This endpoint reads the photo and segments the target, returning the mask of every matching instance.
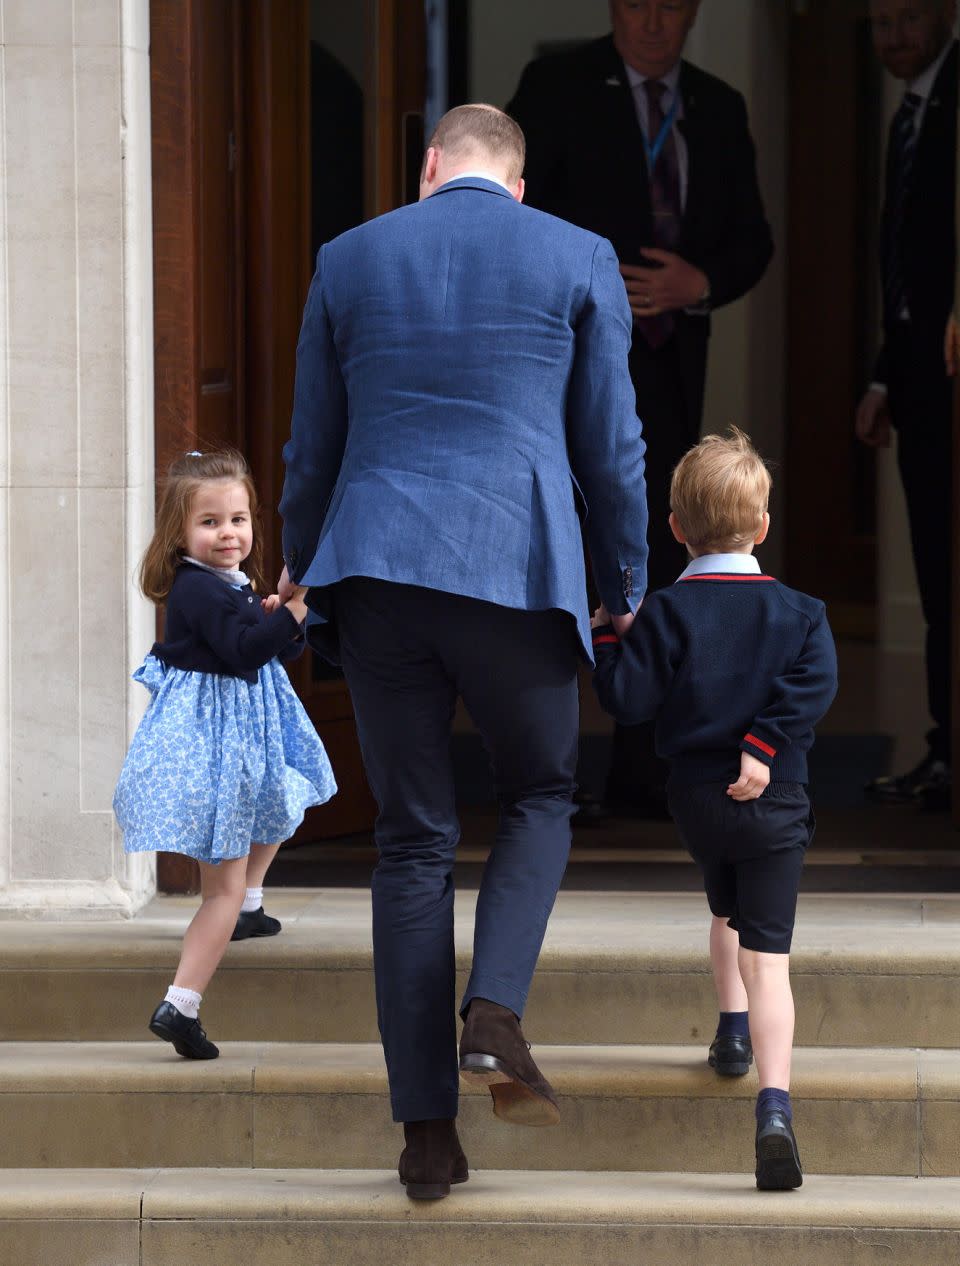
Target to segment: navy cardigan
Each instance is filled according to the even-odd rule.
[[[694,574],[647,596],[626,636],[620,641],[609,625],[594,629],[595,687],[602,705],[625,725],[656,718],[656,751],[670,762],[672,778],[685,782],[735,780],[742,750],[770,766],[773,781],[807,782],[807,752],[813,743],[815,726],[829,708],[837,689],[836,652],[823,603],[761,574]]]
[[[295,658],[304,648],[302,627],[284,605],[267,616],[262,609],[260,596],[248,585],[238,590],[211,573],[185,562],[178,569],[166,603],[164,640],[154,644],[151,653],[168,667],[238,677],[252,684],[256,682],[258,670],[275,656],[284,661]]]

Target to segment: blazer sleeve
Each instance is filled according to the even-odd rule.
[[[321,248],[306,302],[297,353],[291,435],[283,450],[286,473],[279,509],[283,522],[282,538],[283,556],[292,580],[297,581],[314,558],[326,511],[342,464],[347,432],[347,394],[336,352],[333,330],[324,298],[324,268],[326,247]]]
[[[738,747],[769,766],[780,751],[798,738],[810,732],[826,713],[837,691],[837,662],[834,640],[827,621],[825,609],[821,604],[817,617],[812,620],[803,645],[795,662],[789,670],[776,680],[769,703],[756,717]]]
[[[716,243],[704,256],[694,261],[707,275],[710,286],[710,308],[718,308],[736,300],[749,291],[762,277],[773,255],[773,239],[764,209],[757,176],[755,149],[749,128],[745,103],[740,93],[734,93],[728,136],[723,144],[724,178],[731,193],[731,210],[725,230]]]
[[[632,319],[616,256],[610,243],[602,238],[594,249],[589,290],[575,329],[576,346],[567,399],[567,439],[570,465],[588,504],[586,531],[595,581],[602,601],[612,615],[635,611],[645,591],[647,560],[647,507],[644,468],[645,444],[628,366]]]

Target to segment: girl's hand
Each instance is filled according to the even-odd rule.
[[[273,593],[261,600],[262,608],[267,615],[271,614],[280,607],[280,599],[278,594]]]
[[[305,597],[308,591],[307,587],[303,586],[293,586],[293,596],[287,600],[284,604],[300,625],[306,620],[307,608],[305,601]]]

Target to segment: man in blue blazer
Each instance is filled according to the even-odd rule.
[[[579,514],[585,519],[599,595],[622,628],[628,627],[646,586],[644,452],[628,365],[632,318],[615,254],[607,240],[522,205],[524,142],[519,126],[492,106],[457,107],[442,119],[426,150],[419,201],[347,232],[321,249],[307,301],[298,351],[294,409],[281,507],[286,568],[280,584],[309,585],[314,648],[340,659],[351,691],[366,770],[380,810],[375,831],[380,859],[373,878],[373,930],[377,1001],[394,1117],[406,1127],[399,1175],[413,1198],[437,1198],[468,1177],[455,1126],[458,1105],[452,869],[459,834],[449,747],[455,700],[461,696],[490,753],[500,805],[499,827],[478,896],[472,970],[461,1005],[460,1075],[489,1086],[498,1116],[522,1124],[548,1124],[559,1119],[555,1096],[530,1055],[519,1026],[542,940],[568,857],[577,747],[577,658],[592,657]]]

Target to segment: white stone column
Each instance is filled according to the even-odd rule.
[[[0,914],[34,917],[114,917],[132,914],[153,893],[153,857],[125,858],[111,812],[112,793],[129,738],[146,698],[128,675],[153,639],[153,610],[136,592],[132,576],[152,525],[153,447],[149,0],[1,0],[0,9],[0,373]]]

